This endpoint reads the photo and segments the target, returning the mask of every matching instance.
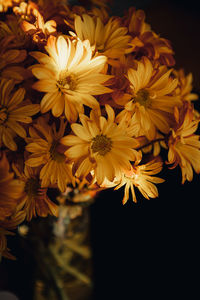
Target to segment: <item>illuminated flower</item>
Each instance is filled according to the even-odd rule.
[[[175,168],[178,164],[180,166],[182,174],[182,184],[187,180],[192,182],[193,176],[193,168],[196,173],[200,173],[200,146],[199,135],[195,135],[194,133],[197,129],[200,119],[194,119],[194,112],[191,106],[186,102],[180,111],[175,107],[174,114],[176,122],[176,126],[171,130],[171,134],[168,141],[169,150],[168,155],[168,164],[173,164],[171,168]]]
[[[80,116],[81,124],[73,123],[71,127],[75,135],[69,135],[62,138],[61,143],[70,147],[65,153],[65,155],[75,162],[73,168],[76,173],[77,177],[84,178],[92,171],[94,171],[94,176],[98,184],[102,183],[105,177],[112,181],[118,172],[123,168],[131,169],[130,161],[135,161],[137,155],[137,151],[133,149],[137,144],[137,142],[126,134],[126,127],[125,122],[121,122],[118,126],[115,122],[115,115],[113,110],[109,105],[105,105],[108,119],[100,115],[101,114],[91,110],[90,118],[82,114]]]
[[[38,104],[25,104],[24,99],[25,90],[22,88],[20,88],[14,92],[12,92],[14,85],[14,81],[10,80],[2,79],[0,83],[0,146],[4,145],[11,150],[15,151],[18,148],[14,140],[14,135],[18,135],[23,138],[27,137],[26,136],[26,131],[20,123],[32,123],[32,118],[30,117],[38,112],[40,108]]]
[[[156,185],[155,187],[155,182],[156,184],[164,182],[164,180],[158,177],[152,176],[158,173],[162,170],[162,162],[154,160],[153,160],[149,162],[148,163],[139,165],[140,160],[136,162],[132,167],[130,171],[124,171],[122,174],[121,182],[114,189],[118,189],[125,185],[125,188],[123,200],[123,204],[124,204],[128,201],[129,197],[129,189],[131,189],[132,198],[134,202],[137,202],[134,187],[137,187],[138,189],[146,199],[159,197],[158,196],[158,191]]]
[[[159,63],[169,66],[173,66],[175,63],[173,56],[174,53],[170,44],[169,40],[162,38],[152,31],[149,25],[145,21],[145,14],[143,10],[137,10],[132,6],[128,11],[128,12],[124,17],[124,25],[128,27],[128,31],[132,38],[130,45],[132,46],[132,50],[137,58],[144,56],[146,56],[150,59],[155,61],[159,61]]]
[[[57,184],[58,188],[63,192],[64,192],[68,183],[72,183],[73,180],[71,172],[71,165],[66,162],[66,156],[62,153],[60,145],[60,140],[63,136],[66,125],[62,118],[60,122],[60,127],[58,131],[56,131],[55,123],[50,126],[47,123],[44,118],[39,118],[36,124],[29,128],[30,138],[27,138],[28,145],[26,146],[26,150],[32,153],[26,161],[26,165],[31,167],[35,167],[42,166],[40,173],[41,187],[46,187]]]
[[[138,62],[137,70],[131,69],[128,70],[128,78],[130,82],[130,86],[132,95],[132,99],[125,104],[125,110],[120,114],[130,113],[136,118],[144,132],[146,137],[150,140],[154,139],[158,129],[163,133],[168,134],[170,127],[170,117],[172,116],[174,107],[182,104],[179,97],[173,96],[171,94],[174,90],[178,83],[177,79],[174,79],[170,77],[171,70],[167,70],[164,66],[160,66],[156,73],[150,61],[145,57],[144,57],[142,61]]]
[[[28,166],[25,165],[24,170],[24,172],[21,172],[19,167],[13,164],[13,168],[16,174],[20,181],[22,181],[24,186],[23,193],[21,199],[22,204],[23,202],[23,209],[26,213],[26,215],[27,221],[31,221],[32,217],[36,217],[37,215],[41,217],[46,217],[48,214],[57,216],[58,211],[57,205],[50,200],[46,193],[47,189],[41,187],[39,176],[39,168],[32,168]]]
[[[108,57],[108,62],[111,63],[113,59],[119,58],[123,55],[128,51],[129,45],[130,37],[127,33],[127,28],[121,26],[118,19],[110,18],[108,22],[104,25],[102,21],[99,17],[95,18],[90,16],[86,14],[83,14],[82,17],[78,16],[75,17],[75,31],[78,37],[83,41],[88,39],[90,42],[90,44],[96,48],[98,52]]]
[[[23,188],[23,186],[19,180],[13,179],[14,175],[14,173],[9,171],[9,165],[8,161],[4,152],[2,154],[1,152],[0,165],[0,221],[4,220],[7,217],[11,216],[16,208],[19,202],[19,200],[22,194]]]
[[[59,117],[64,111],[67,119],[71,122],[76,121],[79,112],[83,112],[83,104],[92,107],[98,106],[98,102],[93,95],[97,95],[110,92],[110,89],[102,85],[102,84],[111,77],[100,73],[104,67],[106,60],[106,56],[99,56],[92,59],[92,52],[88,41],[83,42],[79,41],[70,42],[70,39],[65,40],[64,36],[59,36],[58,39],[52,36],[48,40],[47,46],[45,47],[50,56],[39,52],[32,52],[31,55],[37,59],[41,64],[36,65],[31,68],[34,75],[39,79],[32,87],[39,91],[46,92],[41,102],[41,112],[44,113],[51,109],[54,116]]]

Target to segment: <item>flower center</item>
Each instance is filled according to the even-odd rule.
[[[7,108],[0,106],[0,124],[2,124],[6,121],[8,116],[7,109]]]
[[[57,151],[58,142],[56,141],[54,141],[51,146],[50,151],[49,149],[50,155],[52,160],[57,161],[59,163],[60,163],[64,162],[66,158],[65,155]]]
[[[93,153],[97,152],[101,155],[103,156],[111,150],[112,143],[111,139],[104,135],[97,135],[96,137],[92,139],[93,142],[91,147],[93,152]]]
[[[139,170],[134,168],[133,170],[132,168],[132,170],[128,172],[128,171],[124,174],[127,179],[137,180],[139,176]]]
[[[57,80],[57,84],[59,89],[64,92],[64,90],[74,90],[76,87],[76,76],[74,74],[70,73],[66,70],[64,70],[60,72],[59,76],[59,80]]]
[[[25,187],[25,191],[28,195],[29,197],[34,196],[36,196],[38,193],[38,189],[40,189],[40,187],[39,180],[35,178],[29,178],[26,182]]]
[[[142,89],[138,91],[136,95],[136,97],[134,97],[134,100],[140,104],[141,105],[145,107],[149,107],[151,102],[150,96],[148,91],[144,89]]]

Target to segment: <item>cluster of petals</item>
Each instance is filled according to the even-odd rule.
[[[135,139],[127,135],[126,128],[126,122],[122,121],[119,125],[115,121],[115,114],[113,109],[109,105],[105,105],[107,115],[107,119],[101,115],[99,110],[92,110],[89,118],[81,113],[80,118],[81,124],[73,123],[71,126],[74,135],[69,135],[62,138],[61,143],[70,148],[65,153],[67,157],[71,159],[74,163],[73,169],[75,173],[79,177],[85,178],[93,170],[95,179],[100,186],[106,178],[110,181],[113,181],[115,177],[123,168],[130,169],[131,165],[130,161],[134,161],[137,159],[138,153],[135,149],[138,144]]]
[[[59,148],[60,141],[63,136],[65,128],[65,124],[61,118],[60,127],[58,131],[56,129],[55,122],[51,127],[45,122],[45,118],[42,117],[38,119],[36,124],[29,128],[29,132],[30,136],[26,139],[27,143],[26,150],[31,153],[25,163],[28,167],[42,167],[39,174],[39,178],[41,179],[41,187],[48,187],[51,183],[51,185],[55,185],[63,192],[65,191],[67,183],[71,183],[72,181],[71,168],[70,164],[66,163],[66,159],[64,155]]]
[[[42,99],[41,104],[41,112],[44,113],[50,110],[55,117],[59,117],[64,113],[66,118],[71,122],[77,121],[78,113],[83,112],[83,105],[86,105],[90,107],[95,107],[99,104],[94,96],[112,91],[107,87],[102,84],[110,78],[110,76],[101,73],[106,62],[106,57],[104,56],[92,57],[92,51],[89,43],[87,40],[83,42],[79,41],[71,41],[69,38],[65,39],[63,35],[57,38],[50,36],[47,42],[46,50],[50,55],[35,51],[30,54],[41,63],[31,67],[32,72],[39,80],[33,86],[33,88],[46,93]]]
[[[83,16],[76,16],[74,23],[75,27],[75,31],[77,35],[77,37],[83,41],[85,40],[89,40],[91,45],[95,47],[98,52],[108,57],[108,61],[112,64],[112,60],[118,58],[125,53],[128,53],[129,47],[130,49],[129,43],[131,38],[128,34],[127,35],[128,31],[126,27],[121,26],[119,19],[110,18],[106,24],[103,23],[100,17],[93,17],[86,14],[81,15]]]
[[[122,110],[121,115],[130,114],[135,118],[144,132],[145,136],[150,140],[154,139],[158,131],[168,134],[170,127],[170,117],[173,113],[174,106],[180,106],[182,103],[178,95],[171,95],[177,86],[178,82],[177,78],[170,77],[172,69],[168,70],[165,66],[161,66],[157,69],[154,69],[151,61],[144,56],[143,59],[137,63],[137,69],[130,68],[128,71],[127,77],[130,83],[130,89],[131,97],[124,105],[124,110]]]
[[[129,190],[131,189],[132,198],[134,202],[137,202],[135,191],[135,187],[137,188],[146,199],[154,198],[158,197],[158,190],[156,186],[154,185],[156,184],[164,182],[164,179],[155,176],[151,176],[159,173],[162,169],[162,162],[160,161],[156,161],[156,159],[153,160],[148,162],[149,163],[139,165],[140,161],[140,160],[136,161],[136,162],[132,167],[130,171],[125,169],[122,173],[121,178],[119,182],[115,188],[116,190],[120,188],[125,185],[124,194],[124,196],[122,202],[124,204],[128,201],[129,197]]]
[[[136,203],[139,193],[146,199],[158,197],[157,185],[165,180],[159,174],[163,168],[180,168],[182,173],[182,183],[193,180],[193,172],[200,173],[200,143],[198,129],[200,114],[192,102],[198,100],[198,96],[193,90],[192,73],[185,74],[184,69],[175,70],[174,50],[169,41],[152,30],[143,10],[131,7],[121,16],[110,15],[111,0],[82,0],[80,5],[73,5],[71,1],[50,0],[0,0],[0,13],[3,18],[0,22],[0,246],[0,255],[14,259],[7,246],[6,235],[13,235],[18,225],[35,217],[58,216],[59,210],[58,199],[70,197],[72,202],[83,202],[94,197],[100,190],[109,188],[124,189],[123,205],[131,198]],[[55,200],[51,188],[58,190],[60,196]],[[71,197],[69,191],[73,191],[75,196]]]

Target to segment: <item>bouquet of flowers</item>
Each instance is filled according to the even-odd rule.
[[[164,181],[158,174],[164,168],[181,168],[182,183],[193,180],[193,171],[200,173],[200,144],[199,137],[196,133],[200,119],[199,113],[194,109],[193,101],[199,98],[192,91],[192,74],[185,74],[183,69],[176,70],[173,50],[169,41],[155,33],[145,19],[145,12],[131,7],[122,17],[110,15],[109,1],[80,1],[80,5],[72,5],[66,1],[50,0],[0,0],[0,167],[0,255],[12,259],[14,258],[7,247],[6,235],[13,235],[18,225],[35,217],[59,216],[59,208],[70,193],[76,191],[69,201],[84,202],[105,188],[124,189],[123,205],[131,198],[136,203],[136,188],[147,199],[159,197],[156,185]],[[51,189],[57,189],[61,195],[57,198],[51,197]]]

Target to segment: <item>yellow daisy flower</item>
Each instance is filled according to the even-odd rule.
[[[169,152],[168,153],[168,164],[174,164],[171,168],[175,168],[178,164],[180,166],[182,174],[182,184],[187,180],[192,182],[193,176],[193,168],[196,173],[200,173],[200,144],[199,135],[195,135],[194,132],[197,130],[200,119],[194,119],[194,111],[187,101],[179,112],[179,110],[176,107],[174,113],[176,122],[176,126],[171,130],[171,134],[168,141]]]
[[[50,184],[54,185],[57,184],[58,188],[63,192],[64,192],[68,183],[72,183],[73,179],[71,172],[71,165],[65,161],[67,160],[63,153],[59,144],[60,140],[63,136],[66,127],[66,123],[61,119],[60,123],[60,127],[57,132],[56,129],[55,122],[53,125],[49,126],[46,121],[43,117],[38,119],[37,124],[34,124],[29,130],[30,138],[27,138],[28,145],[26,146],[26,150],[32,153],[29,157],[25,162],[26,166],[35,167],[42,166],[40,173],[41,184],[41,188],[50,186]]]
[[[110,92],[111,90],[102,84],[112,76],[102,74],[100,73],[104,67],[106,60],[106,56],[100,56],[92,58],[92,51],[88,41],[83,42],[79,41],[71,41],[69,38],[65,39],[62,35],[57,38],[50,36],[47,43],[46,50],[49,54],[49,56],[40,52],[31,52],[31,55],[37,59],[40,64],[31,67],[33,73],[39,80],[32,86],[37,90],[46,93],[41,102],[41,112],[44,113],[50,110],[55,117],[59,117],[64,111],[67,119],[71,122],[75,122],[79,112],[83,112],[83,104],[91,107],[95,107],[99,104],[93,95],[97,95]]]
[[[101,116],[99,112],[92,110],[89,118],[81,113],[80,118],[82,125],[77,123],[70,125],[75,135],[69,135],[62,138],[61,143],[70,147],[64,154],[74,162],[73,168],[76,173],[77,177],[84,178],[93,170],[94,177],[99,185],[104,181],[105,177],[112,181],[118,172],[123,168],[131,169],[130,161],[135,161],[138,153],[135,149],[132,149],[138,145],[134,138],[127,136],[126,129],[126,122],[121,122],[118,126],[115,122],[115,115],[113,109],[108,105],[105,106],[108,118]]]
[[[14,140],[14,135],[18,135],[23,138],[27,137],[26,136],[26,132],[20,123],[28,123],[32,122],[31,116],[37,113],[40,109],[39,104],[29,104],[25,105],[24,100],[25,90],[22,88],[20,88],[13,93],[12,92],[15,83],[11,80],[2,79],[0,83],[0,146],[4,145],[11,150],[15,151],[18,148]]]
[[[165,66],[161,66],[157,71],[153,68],[152,64],[145,56],[142,61],[138,61],[137,70],[129,69],[127,78],[129,79],[132,96],[132,99],[125,104],[125,110],[122,111],[121,115],[127,114],[135,115],[134,117],[136,118],[148,139],[151,140],[155,138],[158,130],[166,134],[170,131],[170,117],[172,117],[174,107],[182,104],[180,97],[171,95],[178,83],[178,79],[173,79],[169,76],[172,70],[167,70]]]
[[[158,177],[152,176],[158,173],[162,170],[162,162],[154,160],[151,161],[145,164],[139,165],[140,161],[139,159],[132,167],[130,171],[124,171],[122,174],[121,182],[114,189],[118,189],[125,185],[125,188],[123,200],[122,201],[124,205],[128,200],[129,198],[129,189],[131,189],[132,198],[134,202],[137,202],[134,187],[137,187],[142,194],[146,199],[154,198],[158,197],[158,192],[157,188],[154,184],[154,183],[158,184],[164,182],[164,180]]]
[[[19,180],[15,179],[13,179],[14,175],[14,173],[9,171],[9,165],[8,161],[4,152],[2,154],[1,152],[0,165],[0,221],[4,220],[7,217],[11,216],[15,210],[18,204],[23,191],[23,185]]]
[[[13,165],[13,168],[19,180],[23,182],[24,186],[23,194],[21,198],[21,202],[22,202],[24,206],[23,209],[26,213],[26,217],[27,221],[29,221],[34,217],[38,216],[42,217],[46,217],[48,214],[57,216],[58,212],[58,208],[56,204],[51,201],[47,195],[47,188],[42,188],[40,183],[39,174],[39,168],[32,168],[28,166],[25,165],[24,170],[24,172],[21,172],[19,167],[17,165]]]
[[[76,16],[74,23],[75,27],[75,31],[77,35],[82,41],[89,40],[91,45],[95,47],[98,52],[108,57],[108,62],[111,63],[113,59],[118,59],[127,52],[130,47],[129,46],[130,36],[126,34],[128,31],[126,27],[121,27],[119,19],[111,18],[110,17],[108,21],[105,25],[99,17],[92,17],[86,14],[81,15],[83,16]]]

